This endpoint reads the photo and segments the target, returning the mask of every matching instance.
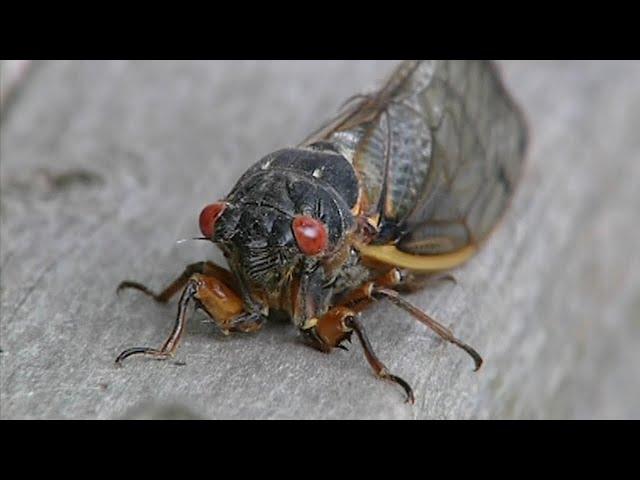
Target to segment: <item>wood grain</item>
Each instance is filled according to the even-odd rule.
[[[416,406],[404,405],[400,389],[373,378],[358,346],[326,356],[301,345],[289,323],[271,323],[259,334],[222,337],[197,314],[176,359],[186,366],[138,359],[116,369],[112,360],[125,346],[161,344],[173,323],[175,303],[162,307],[131,291],[116,297],[115,288],[125,277],[162,287],[190,261],[222,258],[203,242],[174,242],[197,233],[197,217],[202,206],[223,196],[242,172],[264,154],[299,141],[351,94],[373,86],[389,72],[394,62],[49,62],[39,65],[2,114],[0,152],[0,406],[0,418],[459,418],[640,418],[640,159],[640,62],[501,62],[507,84],[527,114],[533,138],[526,171],[508,215],[477,257],[454,273],[459,284],[443,282],[409,298],[484,354],[485,366],[475,374],[466,355],[438,338],[389,304],[381,303],[363,316],[373,344],[392,371],[409,381],[416,391]]]

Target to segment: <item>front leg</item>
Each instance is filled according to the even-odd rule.
[[[174,327],[170,335],[160,349],[145,347],[137,347],[124,350],[116,359],[116,365],[129,356],[140,354],[161,360],[172,357],[176,351],[185,329],[186,323],[186,311],[189,304],[193,302],[197,308],[202,309],[226,335],[230,332],[252,332],[258,330],[264,322],[264,316],[258,313],[246,312],[240,296],[222,279],[220,274],[214,269],[208,269],[207,274],[201,273],[193,273],[188,278],[179,302],[178,311]],[[170,288],[181,280],[179,278]]]
[[[154,292],[143,284],[136,282],[127,280],[120,283],[116,290],[118,294],[125,289],[132,289],[137,290],[151,297],[159,303],[166,303],[178,292],[183,289],[191,277],[197,273],[215,277],[227,285],[235,288],[235,281],[232,274],[227,270],[209,261],[204,261],[191,264],[186,267],[180,276],[175,279],[172,283],[159,293]]]
[[[414,397],[411,387],[401,378],[391,374],[375,354],[362,325],[356,318],[358,313],[366,309],[378,298],[387,298],[437,333],[441,337],[463,349],[473,358],[476,370],[480,368],[483,360],[475,350],[455,337],[451,331],[399,296],[396,289],[406,288],[407,289],[433,281],[453,279],[450,275],[425,277],[417,277],[394,268],[374,280],[365,283],[342,298],[340,304],[332,308],[320,318],[307,321],[302,327],[303,333],[314,347],[324,352],[328,352],[335,348],[345,348],[342,344],[345,340],[350,341],[351,334],[355,332],[362,345],[368,362],[378,377],[390,380],[402,386],[406,393],[408,403],[414,403]]]
[[[357,319],[357,311],[343,306],[335,306],[319,319],[308,322],[302,330],[303,334],[310,340],[312,346],[328,354],[333,348],[344,348],[342,343],[349,340],[354,331],[362,345],[367,360],[376,375],[380,378],[389,380],[400,385],[405,391],[407,403],[413,404],[415,399],[412,389],[406,381],[399,377],[390,373],[387,368],[376,355],[363,327]]]

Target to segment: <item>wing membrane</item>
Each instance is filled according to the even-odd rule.
[[[363,186],[364,197],[360,212],[377,219],[380,227],[388,233],[382,240],[395,242],[398,249],[408,253],[426,255],[449,253],[480,242],[488,235],[505,210],[521,170],[527,141],[524,119],[505,89],[493,63],[486,61],[406,61],[401,63],[378,92],[354,97],[337,116],[326,123],[302,143],[309,144],[319,141],[331,141],[353,164]]]

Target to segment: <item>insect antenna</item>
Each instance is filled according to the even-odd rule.
[[[175,242],[177,244],[181,244],[188,241],[197,240],[210,240],[209,238],[205,237],[195,237],[193,238],[186,238],[180,239]]]

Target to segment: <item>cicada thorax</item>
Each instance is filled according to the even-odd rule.
[[[356,252],[351,248],[359,226],[353,212],[359,200],[361,185],[352,164],[329,144],[319,144],[304,148],[283,149],[266,156],[251,167],[240,179],[224,201],[224,211],[212,207],[205,211],[207,219],[210,211],[217,215],[212,240],[220,245],[228,260],[231,269],[242,285],[248,304],[286,311],[297,324],[311,317],[323,314],[330,307],[343,266],[355,263]]]

